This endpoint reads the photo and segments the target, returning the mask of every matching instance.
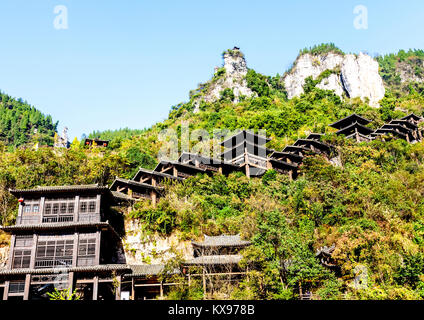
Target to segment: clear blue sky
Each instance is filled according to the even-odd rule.
[[[396,52],[400,49],[419,48],[424,49],[424,0],[403,1],[303,0],[248,1],[236,0],[191,1],[93,0],[1,0],[0,8],[0,89],[13,96],[22,98],[60,122],[59,131],[66,124],[71,138],[96,130],[113,129],[122,127],[143,128],[166,118],[171,106],[188,100],[188,92],[211,77],[215,66],[221,65],[221,52],[236,45],[245,53],[248,66],[267,75],[282,74],[297,56],[299,49],[324,42],[333,42],[346,52],[366,51],[372,54]],[[365,5],[368,9],[368,30],[356,30],[353,25],[354,15],[353,10],[356,5]],[[52,24],[56,16],[53,11],[56,5],[65,5],[68,9],[68,30],[56,30]]]

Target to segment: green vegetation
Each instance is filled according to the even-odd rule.
[[[398,96],[402,94],[409,93],[414,90],[422,94],[424,90],[424,85],[414,82],[413,78],[424,79],[424,50],[401,50],[396,54],[390,54],[377,57],[380,67],[380,74],[384,81],[386,86],[393,92],[398,94]],[[405,77],[413,80],[402,83],[401,72],[405,74]]]
[[[300,55],[310,53],[308,54],[317,55],[326,54],[331,52],[339,54],[344,55],[344,52],[340,49],[333,43],[325,43],[317,45],[316,45],[312,47],[301,49],[299,53]]]
[[[205,129],[212,137],[213,129],[265,129],[272,140],[267,146],[278,150],[311,132],[326,133],[325,140],[336,147],[342,166],[336,166],[320,156],[308,156],[302,165],[299,177],[295,182],[271,170],[261,178],[247,179],[243,173],[233,173],[227,177],[217,174],[213,176],[199,175],[178,183],[170,183],[165,186],[166,191],[156,207],[144,200],[135,204],[126,220],[139,220],[142,236],[176,236],[181,240],[198,239],[204,235],[237,234],[253,241],[253,245],[243,251],[242,267],[249,267],[249,277],[225,291],[234,299],[297,299],[301,290],[310,290],[319,299],[420,299],[424,298],[424,176],[424,143],[409,144],[401,140],[390,139],[358,144],[334,135],[329,124],[354,112],[372,120],[371,127],[376,128],[391,119],[400,117],[412,112],[423,115],[424,93],[416,84],[404,90],[389,89],[378,110],[357,99],[341,99],[332,92],[316,88],[318,82],[337,70],[324,72],[317,80],[306,80],[304,95],[287,101],[281,76],[267,77],[250,69],[246,77],[249,87],[258,95],[233,104],[233,93],[230,89],[222,92],[217,102],[201,102],[197,113],[193,113],[195,98],[208,88],[207,82],[191,93],[189,102],[172,106],[168,119],[145,130],[123,130],[94,132],[89,136],[112,140],[108,148],[86,148],[76,140],[69,150],[53,150],[49,148],[8,150],[8,141],[0,144],[0,225],[12,224],[17,213],[17,201],[8,193],[8,188],[29,188],[38,185],[55,185],[93,183],[110,184],[116,176],[131,178],[140,166],[151,168],[155,167],[157,154],[163,143],[158,138],[160,130],[173,129],[180,134],[182,122],[189,123],[190,130]],[[203,299],[202,284],[193,280],[191,286],[176,286],[167,297],[177,299]],[[315,257],[316,249],[336,244],[333,257],[339,268],[336,272],[323,267]],[[367,269],[367,288],[354,287],[358,267]],[[313,54],[336,51],[334,45],[322,45],[307,50]],[[7,237],[0,233],[0,242],[7,242]],[[391,69],[382,62],[383,73]],[[222,76],[222,71],[217,70],[216,77]],[[143,261],[152,261],[147,254]],[[174,279],[179,284],[185,279]]]
[[[31,142],[34,144],[37,142],[44,145],[53,145],[53,138],[56,131],[58,123],[53,123],[50,115],[46,116],[32,106],[20,99],[13,98],[6,94],[0,92],[0,141],[11,147],[17,147]]]

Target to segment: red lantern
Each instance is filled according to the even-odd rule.
[[[19,203],[23,203],[24,201],[24,199],[23,198],[19,198],[18,201]]]
[[[106,147],[107,145],[107,143],[104,143],[103,146]]]
[[[87,140],[86,145],[89,145],[89,142]]]

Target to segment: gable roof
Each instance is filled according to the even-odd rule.
[[[331,124],[329,126],[337,129],[341,129],[346,127],[356,122],[362,125],[365,125],[371,122],[371,121],[360,116],[356,114],[352,114]]]
[[[227,148],[231,148],[242,141],[245,140],[256,145],[263,145],[271,140],[271,139],[264,136],[259,135],[250,130],[242,130],[237,133],[222,142],[221,143],[220,145],[225,147]]]
[[[371,134],[371,133],[375,131],[357,122],[355,122],[350,125],[341,129],[335,133],[338,135],[342,134],[347,136],[355,132],[355,130],[356,128],[358,132],[365,135]]]

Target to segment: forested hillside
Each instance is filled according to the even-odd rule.
[[[45,145],[52,145],[55,131],[56,133],[58,123],[53,123],[52,119],[50,115],[45,115],[35,108],[22,100],[13,98],[6,94],[0,92],[0,142],[3,142],[5,145],[13,147],[20,146],[30,142],[34,143],[38,142]]]
[[[336,147],[342,165],[336,166],[319,156],[308,156],[301,167],[298,180],[291,181],[285,176],[269,171],[261,178],[248,179],[243,174],[196,176],[179,183],[166,185],[166,194],[154,208],[148,201],[138,202],[124,219],[141,221],[143,235],[176,236],[182,240],[200,238],[203,234],[212,235],[241,233],[242,237],[253,241],[253,245],[244,251],[243,263],[249,266],[249,277],[237,285],[217,288],[215,298],[226,297],[237,299],[296,299],[300,286],[311,289],[319,299],[424,299],[424,143],[409,144],[404,140],[390,139],[358,143],[335,135],[329,124],[352,113],[356,113],[372,121],[370,127],[376,128],[391,119],[397,119],[411,112],[423,115],[424,93],[416,80],[404,88],[398,81],[395,70],[399,62],[410,61],[411,55],[380,57],[381,73],[389,89],[379,108],[374,108],[359,99],[342,99],[331,91],[319,89],[315,80],[307,79],[301,97],[287,99],[281,77],[261,75],[250,68],[245,80],[253,95],[234,102],[234,94],[231,89],[223,90],[218,101],[196,103],[209,87],[223,75],[219,68],[211,82],[202,85],[190,95],[190,100],[172,107],[168,119],[145,130],[122,130],[93,133],[89,136],[112,140],[108,148],[88,148],[75,141],[69,149],[54,150],[42,147],[37,150],[18,149],[8,152],[4,145],[0,154],[0,224],[12,224],[16,215],[17,201],[8,193],[8,188],[29,188],[38,185],[54,185],[92,183],[110,184],[116,176],[131,178],[139,166],[154,168],[161,145],[158,136],[161,130],[169,128],[180,132],[182,123],[189,123],[190,130],[206,129],[212,137],[213,128],[265,130],[271,141],[266,146],[278,150],[311,132],[326,133],[324,140]],[[30,141],[34,127],[47,138],[56,130],[56,124],[28,105],[2,95],[0,136],[8,145],[19,145]],[[315,257],[317,248],[334,245],[337,271],[324,268]],[[169,294],[173,298],[202,298],[201,284],[194,281],[191,286],[177,287]],[[361,289],[352,287],[359,267],[367,269],[367,286]],[[421,59],[420,52],[414,51],[412,60]],[[7,244],[7,237],[0,234],[2,241]]]

